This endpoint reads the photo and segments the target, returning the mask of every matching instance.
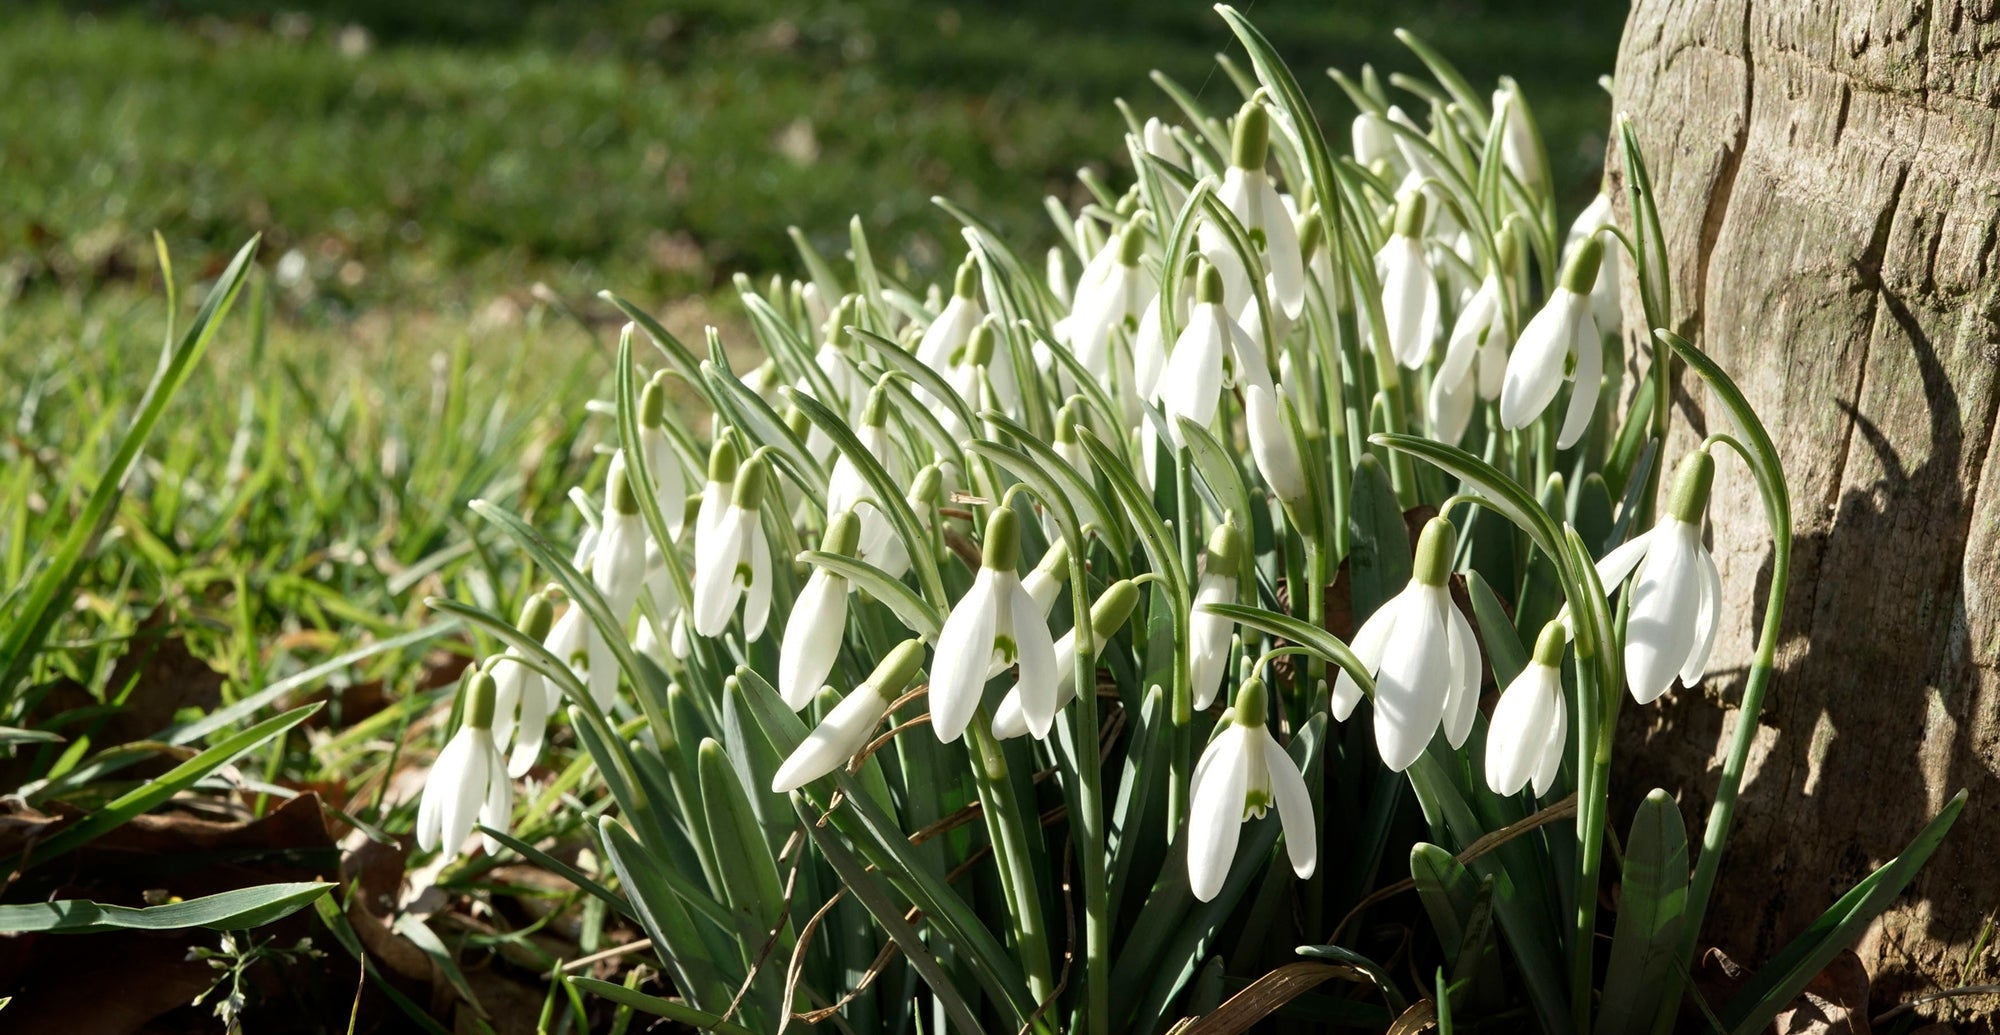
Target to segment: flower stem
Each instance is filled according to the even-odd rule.
[[[1055,989],[1036,868],[1029,846],[1029,830],[1013,792],[1008,766],[1000,743],[991,734],[988,710],[982,705],[966,732],[974,775],[1017,946],[1027,978],[1030,996],[1038,1003],[1048,1001]]]

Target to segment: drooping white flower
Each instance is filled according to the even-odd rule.
[[[1157,303],[1144,307],[1133,342],[1133,388],[1141,399],[1154,399],[1158,397],[1163,375],[1168,365],[1169,353],[1163,330],[1161,306]],[[1190,315],[1192,291],[1178,290],[1174,296],[1176,322],[1185,327]]]
[[[1173,137],[1168,126],[1156,117],[1149,117],[1142,127],[1142,143],[1146,152],[1179,167],[1186,168],[1188,164],[1188,157],[1185,151]]]
[[[1496,794],[1513,795],[1532,782],[1533,792],[1537,798],[1547,793],[1558,773],[1567,739],[1568,714],[1562,687],[1561,668],[1568,632],[1559,620],[1544,627],[1529,662],[1503,692],[1494,709],[1486,740],[1484,771],[1486,783]]]
[[[981,704],[989,672],[996,656],[1002,664],[1019,663],[1019,684],[1028,725],[1037,737],[1045,736],[1056,714],[1054,641],[1036,603],[1023,586],[1017,571],[1019,548],[1018,518],[1010,508],[999,506],[988,520],[980,570],[969,592],[954,605],[938,636],[929,692],[933,728],[942,742],[953,742],[963,733]]]
[[[1379,161],[1393,172],[1400,157],[1394,133],[1388,127],[1381,116],[1364,110],[1354,118],[1351,127],[1351,136],[1354,159],[1365,168],[1374,169]]]
[[[859,522],[858,558],[883,568],[893,542],[900,551],[894,527],[882,510],[877,493],[851,457],[843,453],[835,460],[826,489],[826,510],[831,514],[854,512]],[[857,440],[893,480],[900,480],[904,467],[901,453],[887,432],[888,402],[886,390],[879,384],[871,389],[859,423],[853,430]]]
[[[781,765],[772,780],[772,791],[787,794],[842,767],[866,746],[891,705],[908,688],[917,675],[923,660],[923,645],[919,639],[907,639],[891,650],[869,676],[844,697]]]
[[[824,683],[838,656],[845,635],[850,585],[847,579],[825,568],[817,568],[809,578],[793,604],[782,640],[777,688],[785,703],[796,711],[805,707]],[[860,537],[860,523],[851,511],[842,510],[830,521],[821,541],[822,552],[853,557]]]
[[[1415,186],[1425,181],[1440,181],[1443,177],[1428,153],[1405,135],[1391,130],[1394,142],[1403,159],[1403,165],[1408,170],[1405,182],[1406,186]],[[1392,105],[1386,111],[1386,120],[1402,127],[1418,137],[1426,136],[1421,127],[1400,106]]]
[[[1145,252],[1146,230],[1143,220],[1134,219],[1105,250],[1115,258],[1102,277],[1080,283],[1066,328],[1071,348],[1078,363],[1104,382],[1111,379],[1114,369],[1115,332],[1136,333],[1141,315],[1157,296],[1157,287],[1138,262]]]
[[[1132,613],[1138,601],[1138,587],[1129,580],[1122,580],[1107,587],[1092,604],[1090,615],[1093,632],[1092,661]],[[1056,706],[1058,713],[1075,699],[1075,666],[1077,658],[1075,630],[1071,629],[1056,641],[1054,649],[1056,664],[1055,678]],[[1005,695],[995,713],[991,729],[997,739],[1008,739],[1026,735],[1029,730],[1018,682]]]
[[[460,854],[476,823],[504,832],[510,825],[513,789],[491,731],[495,704],[494,678],[477,666],[469,671],[461,691],[467,695],[461,725],[435,760],[424,786],[417,819],[416,836],[420,848],[426,851],[440,849],[452,856]],[[498,842],[484,834],[481,840],[489,854],[499,850]]]
[[[1206,567],[1197,585],[1189,622],[1189,656],[1191,697],[1195,710],[1204,710],[1211,706],[1226,677],[1235,623],[1229,619],[1209,612],[1204,605],[1237,603],[1243,551],[1241,535],[1227,520],[1217,526],[1209,537]]]
[[[1590,308],[1588,292],[1597,274],[1603,249],[1597,238],[1589,238],[1570,256],[1554,295],[1523,330],[1509,358],[1500,398],[1501,424],[1508,429],[1521,429],[1536,420],[1554,399],[1566,376],[1575,379],[1569,407],[1557,440],[1559,448],[1568,448],[1580,439],[1589,426],[1601,387],[1603,371],[1603,347]]]
[[[607,474],[605,501],[599,533],[590,568],[593,583],[604,598],[615,621],[624,622],[631,614],[646,576],[645,551],[648,535],[626,467],[625,453],[622,449],[613,454]]]
[[[1539,193],[1548,181],[1540,142],[1534,128],[1532,117],[1516,83],[1510,78],[1503,76],[1501,88],[1493,93],[1493,119],[1505,121],[1501,140],[1503,165],[1532,193]]]
[[[1375,257],[1381,275],[1382,303],[1391,352],[1403,367],[1414,369],[1424,364],[1440,325],[1438,288],[1422,239],[1427,204],[1422,193],[1414,192],[1400,196],[1394,233]]]
[[[723,427],[715,436],[709,456],[705,486],[698,499],[695,521],[695,541],[697,545],[714,542],[713,533],[731,497],[741,460],[741,449],[737,432],[733,428]]]
[[[568,667],[584,685],[599,708],[608,710],[616,700],[618,672],[609,644],[600,634],[581,606],[573,601],[566,611],[554,622],[544,643],[544,648]]]
[[[664,371],[648,381],[640,401],[638,438],[641,454],[670,537],[677,539],[682,533],[687,497],[685,474],[680,460],[664,432],[666,399]]]
[[[977,325],[943,379],[975,411],[989,404],[1009,413],[1018,413],[1020,401],[1018,385],[1012,374],[1011,350],[1001,341],[997,318],[988,318]],[[952,408],[944,407],[938,416],[946,431],[956,437],[969,433]]]
[[[1215,417],[1223,388],[1229,384],[1259,384],[1270,387],[1270,374],[1261,349],[1249,339],[1224,308],[1222,276],[1214,267],[1204,264],[1197,276],[1196,301],[1186,325],[1177,340],[1158,391],[1175,444],[1181,444],[1177,418],[1185,418],[1205,428]]]
[[[1287,508],[1296,509],[1304,503],[1309,492],[1309,486],[1301,457],[1284,412],[1290,405],[1280,384],[1268,389],[1253,382],[1243,389],[1246,428],[1255,465],[1271,490]]]
[[[743,462],[735,477],[731,498],[718,517],[708,539],[697,538],[696,570],[693,581],[693,604],[694,632],[711,637],[723,634],[739,602],[743,604],[744,640],[753,641],[762,635],[768,615],[771,593],[771,557],[762,522],[762,507],[770,476],[768,464],[761,451]]]
[[[926,329],[916,351],[917,358],[941,374],[947,373],[956,362],[956,357],[968,342],[973,330],[985,317],[976,296],[979,285],[979,269],[973,258],[969,255],[958,269],[955,279],[953,296]]]
[[[1200,226],[1197,239],[1202,255],[1222,273],[1229,298],[1245,299],[1254,285],[1261,286],[1268,271],[1273,292],[1273,303],[1289,317],[1297,318],[1303,309],[1305,288],[1303,262],[1293,218],[1265,169],[1269,145],[1270,113],[1262,103],[1252,100],[1240,109],[1234,125],[1231,163],[1215,196],[1242,225],[1265,269],[1247,270],[1222,229],[1206,221]]]
[[[1317,833],[1313,806],[1301,772],[1267,727],[1267,692],[1261,680],[1251,678],[1238,689],[1234,704],[1197,764],[1191,783],[1187,854],[1190,889],[1200,901],[1212,901],[1225,885],[1245,819],[1261,818],[1275,803],[1293,870],[1300,878],[1310,877],[1316,868]]]
[[[1353,652],[1375,679],[1374,722],[1379,753],[1389,769],[1402,772],[1422,754],[1442,722],[1449,742],[1455,749],[1465,741],[1476,714],[1480,656],[1472,628],[1452,600],[1447,584],[1457,535],[1450,521],[1438,516],[1426,525],[1420,537],[1410,584],[1363,622],[1352,643]],[[1345,720],[1361,698],[1360,686],[1344,670],[1335,683],[1332,702],[1335,719]]]
[[[497,746],[508,753],[507,775],[517,778],[526,774],[538,759],[545,737],[547,721],[555,692],[541,673],[522,661],[520,650],[510,647],[486,666],[495,683],[495,709],[490,731]],[[546,589],[529,597],[515,626],[525,636],[539,643],[548,637],[555,621],[550,593]]]
[[[1608,593],[1633,576],[1624,654],[1627,685],[1635,700],[1642,704],[1653,702],[1669,688],[1677,674],[1685,686],[1696,686],[1705,673],[1720,616],[1720,579],[1715,562],[1700,536],[1713,474],[1713,459],[1705,450],[1695,450],[1681,464],[1667,508],[1654,527],[1613,550],[1597,563],[1599,578]]]
[[[1614,247],[1601,263],[1590,293],[1593,317],[1601,334],[1615,334],[1622,322],[1620,272],[1623,250]],[[1610,196],[1600,192],[1570,226],[1565,245],[1566,254],[1573,254],[1583,241],[1615,226],[1615,214]]]
[[[1428,398],[1427,414],[1434,440],[1455,445],[1464,435],[1476,396],[1491,398],[1499,394],[1499,377],[1504,373],[1507,339],[1499,278],[1490,272],[1461,310],[1450,336],[1444,357],[1434,377]],[[1490,378],[1492,393],[1485,392]]]

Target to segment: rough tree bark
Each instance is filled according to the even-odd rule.
[[[2000,388],[2000,3],[1995,0],[1639,0],[1630,15],[1617,63],[1617,107],[1632,114],[1660,195],[1681,330],[1730,369],[1772,429],[1790,477],[1797,542],[1782,648],[1705,939],[1752,967],[1766,959],[1847,888],[1893,854],[1961,786],[1973,795],[1962,820],[1909,893],[1866,937],[1860,951],[1887,995],[2000,979],[1994,950],[1967,964],[1970,948],[2000,907],[2000,456],[1993,453]],[[1728,608],[1709,682],[1651,709],[1626,708],[1624,738],[1645,779],[1677,791],[1697,833],[1727,736],[1744,717],[1735,708],[1761,616],[1771,557],[1757,496],[1742,465],[1724,459],[1712,513]],[[1698,380],[1683,375],[1676,401],[1683,427],[1722,430]],[[1666,451],[1669,464],[1695,442],[1684,429]],[[2000,998],[1967,1001],[1979,1016],[2000,1008]],[[1640,324],[1628,276],[1627,326]]]

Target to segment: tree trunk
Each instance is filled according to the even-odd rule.
[[[1781,650],[1704,939],[1751,968],[1763,963],[1851,885],[1893,854],[1962,786],[1972,792],[1964,817],[1905,897],[1869,931],[1858,950],[1877,978],[1878,999],[2000,979],[1990,941],[1978,959],[1969,954],[2000,906],[2000,457],[1993,453],[2000,359],[2000,1],[1986,0],[1638,0],[1617,57],[1617,109],[1631,113],[1656,184],[1672,264],[1678,328],[1731,371],[1771,430],[1790,480],[1796,542]],[[1677,792],[1696,837],[1710,798],[1753,650],[1770,574],[1770,546],[1755,488],[1741,464],[1720,456],[1712,532],[1727,602],[1709,682],[1650,707],[1624,709],[1627,784],[1658,783]],[[1669,466],[1705,431],[1729,431],[1697,379],[1682,372]],[[2000,1007],[1993,996],[1963,1000],[1958,1017],[1982,1016]],[[1641,324],[1628,271],[1627,326]],[[1631,334],[1633,363],[1649,361]]]

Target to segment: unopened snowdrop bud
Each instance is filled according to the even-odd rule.
[[[1365,110],[1352,121],[1351,135],[1354,159],[1365,168],[1374,168],[1378,162],[1389,163],[1392,167],[1399,158],[1395,137],[1380,115]]]
[[[1500,279],[1490,272],[1461,310],[1448,341],[1445,356],[1432,382],[1426,406],[1433,439],[1454,445],[1463,437],[1491,355],[1496,349],[1498,357],[1504,357],[1506,346]],[[1500,358],[1490,361],[1496,376],[1504,365]],[[1483,368],[1475,372],[1475,361]]]
[[[895,535],[894,527],[883,513],[875,490],[849,456],[844,453],[837,458],[829,475],[825,506],[829,513],[855,512],[859,520],[859,559],[880,566]],[[879,383],[870,391],[854,434],[865,451],[875,458],[892,480],[900,480],[903,466],[900,453],[887,433],[888,397],[884,384]]]
[[[844,636],[850,586],[847,579],[821,567],[810,576],[794,602],[782,640],[778,686],[782,699],[796,711],[805,707],[825,681],[837,659]],[[820,547],[823,552],[854,557],[860,537],[860,522],[852,512],[842,511],[827,526]]]
[[[1193,707],[1202,711],[1211,706],[1227,673],[1234,624],[1233,620],[1208,612],[1204,604],[1236,604],[1244,549],[1241,534],[1226,520],[1214,529],[1209,537],[1206,566],[1197,586],[1189,622],[1190,681]]]
[[[1501,422],[1507,429],[1519,429],[1535,421],[1553,401],[1572,363],[1575,386],[1558,439],[1559,448],[1567,448],[1580,439],[1589,425],[1602,384],[1603,348],[1590,308],[1589,295],[1602,258],[1603,246],[1597,238],[1589,238],[1569,257],[1554,295],[1523,331],[1509,360],[1500,399]]]
[[[1093,604],[1090,613],[1093,636],[1092,662],[1106,643],[1124,624],[1135,608],[1139,597],[1138,586],[1128,579],[1109,585]],[[1075,671],[1076,653],[1075,630],[1071,629],[1054,646],[1056,661],[1055,684],[1058,712],[1075,699]],[[996,738],[1009,739],[1025,735],[1029,731],[1018,683],[1004,697],[994,716],[992,731]]]
[[[1135,219],[1124,228],[1109,250],[1115,259],[1095,282],[1087,278],[1078,288],[1067,331],[1077,362],[1101,380],[1110,378],[1113,370],[1114,336],[1117,331],[1136,332],[1141,312],[1156,298],[1156,288],[1139,264],[1147,242],[1147,220]]]
[[[698,542],[698,556],[693,588],[694,632],[704,636],[718,636],[726,629],[739,601],[743,604],[744,635],[747,642],[762,635],[768,613],[771,594],[771,559],[760,513],[770,480],[769,463],[760,452],[741,463],[728,501],[716,521],[712,537]]]
[[[1618,547],[1597,563],[1599,578],[1608,593],[1632,575],[1631,600],[1624,655],[1628,689],[1641,705],[1661,697],[1678,675],[1685,686],[1697,685],[1705,673],[1720,613],[1720,579],[1714,560],[1700,536],[1714,474],[1714,459],[1704,450],[1695,450],[1681,464],[1664,514],[1653,528]]]
[[[1055,422],[1053,450],[1066,462],[1080,473],[1090,470],[1087,455],[1080,443],[1076,433],[1079,421],[1078,400],[1072,399],[1059,410]]]
[[[777,793],[789,793],[844,766],[866,746],[891,705],[915,680],[923,660],[923,642],[910,638],[891,650],[868,677],[828,712],[825,718],[789,756],[773,777],[772,790]]]
[[[952,609],[938,636],[930,696],[932,724],[940,740],[951,743],[963,733],[980,705],[991,664],[997,655],[1002,665],[1018,663],[1020,692],[1029,728],[1038,737],[1047,735],[1056,711],[1054,643],[1038,605],[1022,585],[1018,572],[1019,526],[1015,512],[1004,506],[996,508],[988,520],[980,570],[970,590]]]
[[[419,805],[416,834],[419,847],[426,851],[441,849],[453,857],[461,852],[476,823],[498,830],[508,829],[512,807],[512,787],[492,734],[496,690],[492,676],[476,667],[469,670],[460,690],[465,696],[462,724],[434,762]],[[482,838],[488,853],[499,851],[499,844],[488,836]]]
[[[928,327],[919,343],[916,354],[920,360],[941,374],[947,372],[954,363],[953,357],[963,349],[973,330],[985,316],[977,300],[979,285],[979,268],[973,256],[968,256],[957,270],[952,297]]]
[[[1480,656],[1470,624],[1454,604],[1448,588],[1451,560],[1456,547],[1456,529],[1446,518],[1437,517],[1428,522],[1419,538],[1410,584],[1363,622],[1351,645],[1356,656],[1375,679],[1375,732],[1383,764],[1402,772],[1421,755],[1442,722],[1452,747],[1462,745],[1476,714]],[[1361,699],[1360,687],[1344,670],[1336,681],[1333,696],[1334,717],[1344,721]]]
[[[495,684],[495,705],[492,731],[496,745],[508,751],[507,774],[517,778],[526,774],[538,759],[545,738],[547,719],[555,691],[540,673],[521,660],[521,651],[511,647],[487,665]],[[529,597],[515,626],[525,636],[539,643],[548,637],[554,624],[554,609],[550,591],[544,590]]]
[[[1253,99],[1240,109],[1234,124],[1231,163],[1215,196],[1240,221],[1269,273],[1276,305],[1289,317],[1296,319],[1303,310],[1305,286],[1303,262],[1292,214],[1265,171],[1272,117],[1263,103]],[[1203,254],[1222,271],[1231,297],[1244,298],[1255,283],[1262,284],[1266,270],[1245,270],[1221,229],[1203,223],[1198,239]]]
[[[1391,352],[1402,366],[1413,369],[1422,365],[1440,326],[1438,288],[1422,240],[1427,204],[1422,192],[1406,192],[1399,198],[1394,232],[1377,255],[1377,265],[1382,274],[1383,309]]]
[[[648,536],[639,512],[639,503],[627,471],[624,450],[613,453],[607,475],[605,506],[601,518],[600,532],[590,568],[593,583],[605,599],[615,621],[625,622],[635,605],[646,575],[645,548]]]
[[[676,539],[681,535],[687,491],[686,481],[681,462],[664,432],[667,401],[664,372],[655,375],[645,386],[640,399],[638,439],[641,453],[660,511],[666,522],[669,537]]]
[[[1300,878],[1310,877],[1316,868],[1317,835],[1313,806],[1301,772],[1268,729],[1267,692],[1261,680],[1252,678],[1239,687],[1233,706],[1199,761],[1192,781],[1187,832],[1187,854],[1190,889],[1201,902],[1213,900],[1226,882],[1244,821],[1261,817],[1275,804],[1292,866]]]
[[[1505,689],[1495,707],[1486,740],[1484,771],[1487,784],[1497,794],[1512,795],[1531,782],[1536,797],[1546,794],[1559,771],[1567,737],[1568,716],[1562,688],[1561,667],[1569,633],[1561,621],[1547,623],[1539,636],[1531,661]]]
[[[1142,129],[1142,142],[1146,152],[1177,166],[1186,167],[1188,163],[1186,153],[1172,135],[1167,125],[1156,117],[1149,117]]]
[[[1287,508],[1296,509],[1304,503],[1309,491],[1304,468],[1285,413],[1291,407],[1279,384],[1267,389],[1255,383],[1245,386],[1243,396],[1248,437],[1256,467],[1272,491]]]
[[[1070,552],[1066,538],[1056,537],[1037,565],[1022,580],[1023,587],[1034,601],[1040,613],[1045,617],[1053,607],[1067,581]]]

